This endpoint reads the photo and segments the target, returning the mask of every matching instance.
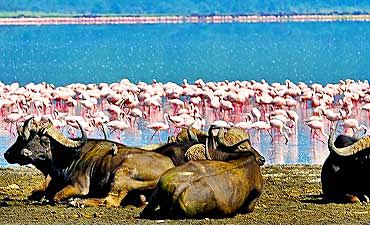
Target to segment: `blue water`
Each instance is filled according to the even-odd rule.
[[[348,78],[363,80],[369,78],[370,58],[370,24],[358,22],[332,22],[330,23],[275,23],[253,24],[219,24],[137,25],[100,25],[96,26],[72,25],[42,26],[12,26],[0,27],[0,80],[6,83],[17,82],[24,83],[45,81],[59,86],[74,82],[92,83],[113,82],[127,78],[134,82],[142,81],[149,82],[154,78],[163,82],[171,81],[180,82],[185,78],[191,81],[201,78],[205,80],[259,80],[264,79],[270,82],[281,82],[285,80],[326,83]]]
[[[116,0],[105,1],[91,0],[87,1],[79,0],[52,0],[44,1],[30,0],[26,1],[16,0],[11,1],[5,0],[0,0],[0,9],[3,11],[23,11],[44,12],[78,13],[89,14],[110,13],[133,14],[210,14],[214,13],[223,14],[230,14],[247,13],[251,14],[262,13],[268,13],[272,14],[281,13],[316,13],[339,12],[370,12],[370,6],[369,1],[363,0],[298,0],[294,1],[290,0],[232,0],[227,1],[223,0],[167,0],[155,1],[155,3],[151,0],[124,1]]]
[[[38,83],[43,81],[60,86],[75,82],[86,83],[115,82],[127,77],[133,82],[143,81],[150,82],[154,79],[163,82],[171,81],[181,83],[183,79],[188,79],[190,83],[199,78],[209,81],[227,80],[259,80],[264,79],[268,82],[283,82],[287,79],[297,82],[337,83],[341,79],[350,78],[356,80],[368,79],[370,71],[370,24],[358,22],[333,22],[329,23],[274,23],[252,24],[218,24],[100,25],[12,26],[0,26],[0,81],[6,83],[18,82],[22,85],[32,82]],[[309,139],[309,129],[302,125],[296,138],[291,140],[287,147],[283,144],[271,144],[268,135],[262,136],[261,141],[252,140],[267,159],[269,164],[303,163],[308,164],[321,164],[328,153],[326,144]],[[134,145],[147,144],[151,134],[148,130],[144,130],[138,135],[127,136],[124,140],[125,144]],[[15,140],[6,133],[0,136],[0,154]],[[5,165],[4,159],[0,156],[0,165]],[[162,136],[162,140],[166,140],[166,136]]]

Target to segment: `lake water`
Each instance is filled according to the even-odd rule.
[[[86,25],[26,26],[0,26],[0,81],[4,83],[18,82],[23,85],[32,82],[38,83],[43,81],[60,86],[75,82],[85,83],[116,82],[126,77],[133,82],[144,81],[149,83],[153,79],[163,82],[173,81],[180,84],[184,78],[191,82],[199,78],[209,81],[230,80],[259,80],[264,79],[268,82],[284,82],[287,78],[294,82],[302,81],[308,83],[316,82],[324,84],[329,83],[336,83],[341,79],[365,80],[369,78],[370,60],[370,24],[358,22],[333,22],[329,23],[275,23],[253,24],[212,24],[140,25],[103,25],[93,26]],[[298,134],[291,138],[287,146],[281,142],[271,143],[268,135],[263,134],[260,140],[256,140],[252,134],[252,141],[267,159],[269,164],[288,164],[292,163],[313,164],[322,164],[328,153],[326,143],[310,139],[309,129],[300,123]],[[141,133],[124,137],[124,144],[139,145],[148,143],[151,135],[150,131],[142,129]],[[15,140],[6,133],[0,132],[0,154]],[[364,115],[360,115],[365,123],[369,123]],[[1,155],[0,165],[6,165]],[[309,113],[302,110],[301,115]],[[161,140],[165,140],[165,133]]]
[[[185,78],[191,81],[201,78],[205,80],[259,80],[264,79],[269,82],[283,82],[286,78],[296,82],[300,81],[325,83],[330,82],[337,82],[341,79],[349,78],[362,80],[369,78],[370,58],[370,45],[368,41],[370,37],[370,24],[358,22],[335,22],[331,23],[275,23],[253,24],[213,24],[139,25],[110,25],[88,26],[84,25],[66,26],[16,26],[0,27],[0,80],[7,83],[14,82],[26,83],[43,81],[60,85],[77,82],[91,83],[112,82],[127,78],[134,82],[141,81],[150,82],[153,78],[163,82],[173,81],[179,83]]]

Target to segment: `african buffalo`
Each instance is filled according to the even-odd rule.
[[[190,147],[194,145],[199,143],[199,141],[196,135],[191,127],[187,128],[189,129],[183,129],[186,134],[186,137],[184,133],[180,142],[177,138],[172,142],[170,142],[155,149],[153,149],[153,151],[166,156],[170,158],[173,162],[175,166],[181,165],[190,160],[190,159],[185,156],[185,154]]]
[[[177,136],[173,142],[170,142],[155,149],[153,151],[170,157],[173,162],[175,166],[181,165],[191,160],[195,160],[206,159],[205,152],[205,146],[206,140],[215,138],[218,145],[218,149],[225,152],[234,152],[247,151],[251,149],[249,139],[249,135],[243,129],[235,128],[231,128],[225,133],[223,128],[220,129],[217,136],[213,137],[212,131],[216,128],[214,125],[211,125],[207,133],[200,131],[191,127],[184,129],[180,132],[181,136]]]
[[[260,170],[260,166],[264,164],[264,159],[251,145],[249,151],[239,152],[224,152],[214,148],[213,140],[206,141],[206,153],[208,160],[190,161],[180,166],[175,167],[168,170],[162,175],[154,191],[148,204],[141,214],[141,217],[147,218],[160,217],[176,217],[180,218],[189,217],[218,217],[231,216],[237,213],[249,212],[253,211],[258,198],[261,195],[263,187],[263,179]],[[156,210],[159,204],[160,209]],[[217,161],[212,159],[223,160]],[[244,141],[249,143],[249,140]]]
[[[361,138],[352,137],[344,135],[339,135],[334,142],[336,129],[334,129],[329,138],[328,146],[330,153],[323,165],[321,175],[322,188],[324,197],[328,200],[337,202],[350,203],[362,201],[369,201],[370,191],[370,182],[365,175],[370,173],[370,136],[366,136]]]
[[[106,140],[87,139],[84,130],[80,127],[82,135],[81,140],[73,140],[66,137],[50,123],[43,124],[36,122],[31,118],[24,123],[23,128],[18,130],[18,137],[16,141],[4,154],[5,159],[10,163],[17,163],[21,165],[32,164],[42,172],[46,176],[45,184],[38,190],[34,191],[30,198],[33,199],[40,199],[45,196],[48,199],[57,202],[73,197],[81,197],[85,198],[77,203],[90,206],[99,205],[113,206],[117,207],[129,192],[133,190],[141,190],[154,188],[161,174],[168,169],[174,166],[171,160],[167,157],[158,153],[124,145]]]

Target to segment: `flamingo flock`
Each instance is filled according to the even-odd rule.
[[[323,142],[327,142],[328,133],[335,122],[339,120],[348,136],[361,131],[365,134],[369,125],[370,113],[370,90],[368,81],[341,80],[335,84],[320,84],[314,83],[309,85],[302,82],[296,84],[288,80],[283,83],[269,83],[265,81],[234,81],[206,82],[200,79],[191,84],[185,79],[182,84],[171,83],[162,83],[154,80],[150,83],[141,82],[133,83],[125,78],[119,82],[113,83],[86,84],[76,83],[58,87],[44,82],[39,84],[29,83],[23,86],[18,83],[6,84],[0,82],[0,129],[12,136],[16,135],[16,127],[21,125],[24,120],[31,116],[38,120],[50,121],[57,127],[70,136],[75,136],[78,131],[76,121],[80,122],[90,137],[103,137],[102,127],[106,126],[109,131],[108,138],[125,143],[125,132],[139,133],[143,130],[152,130],[150,141],[155,141],[154,136],[158,133],[158,141],[162,142],[160,132],[164,135],[175,135],[183,127],[193,126],[198,129],[206,129],[212,124],[228,127],[236,126],[249,131],[257,142],[260,138],[261,132],[267,133],[270,138],[271,143],[279,143],[288,144],[291,140],[296,140],[300,129],[311,129],[311,138]]]

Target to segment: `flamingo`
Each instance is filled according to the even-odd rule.
[[[251,110],[251,115],[256,118],[256,121],[260,121],[261,115],[261,113],[259,109],[255,107],[254,106]]]
[[[221,128],[221,127],[226,128],[230,128],[233,124],[231,122],[227,122],[222,120],[215,120],[217,121],[213,121],[210,125],[212,126],[213,124],[213,126]]]
[[[123,131],[129,128],[130,128],[130,124],[128,123],[126,119],[120,118],[120,120],[114,120],[110,121],[106,124],[107,126],[108,127],[112,129],[112,130],[117,132],[116,135],[118,136],[116,136],[119,141],[121,141],[121,135]]]
[[[284,136],[285,138],[285,144],[289,143],[288,142],[288,134],[282,129],[285,129],[289,131],[290,133],[290,128],[286,126],[284,122],[281,120],[277,118],[272,118],[274,119],[269,120],[269,125],[270,123],[271,128],[277,128],[280,134]],[[273,141],[273,140],[274,139],[270,140]]]
[[[342,119],[342,113],[343,115],[342,111],[339,111],[339,113],[337,113],[330,109],[326,109],[324,112],[324,114],[326,117],[330,122],[330,129],[333,125],[333,123],[337,121]]]
[[[324,128],[324,123],[322,121],[316,120],[313,120],[309,121],[305,121],[304,123],[311,128],[311,132],[313,139],[315,136],[315,134],[318,135],[317,132],[318,131],[320,131],[322,135],[326,137],[328,140],[329,138],[329,136],[325,133]],[[323,142],[324,143],[322,140],[318,139],[319,140]]]
[[[348,129],[352,129],[353,133],[357,133],[355,132],[363,129],[365,134],[367,130],[367,128],[365,125],[361,124],[360,126],[358,120],[353,118],[351,118],[343,120],[343,126],[346,134],[347,132],[348,134]]]
[[[155,122],[148,125],[147,124],[147,128],[148,128],[154,131],[154,132],[150,140],[152,141],[156,133],[158,133],[158,139],[161,144],[160,133],[160,131],[169,130],[168,115],[167,113],[164,113],[163,117],[164,119],[164,123],[162,122]]]
[[[359,108],[362,110],[363,110],[367,111],[369,120],[370,120],[370,103],[367,103],[363,105]]]
[[[252,123],[250,127],[250,129],[254,129],[258,131],[257,139],[259,140],[260,138],[260,134],[261,130],[263,130],[267,132],[270,136],[272,139],[272,134],[268,131],[271,129],[271,125],[268,123],[264,121],[257,121],[253,123]]]

